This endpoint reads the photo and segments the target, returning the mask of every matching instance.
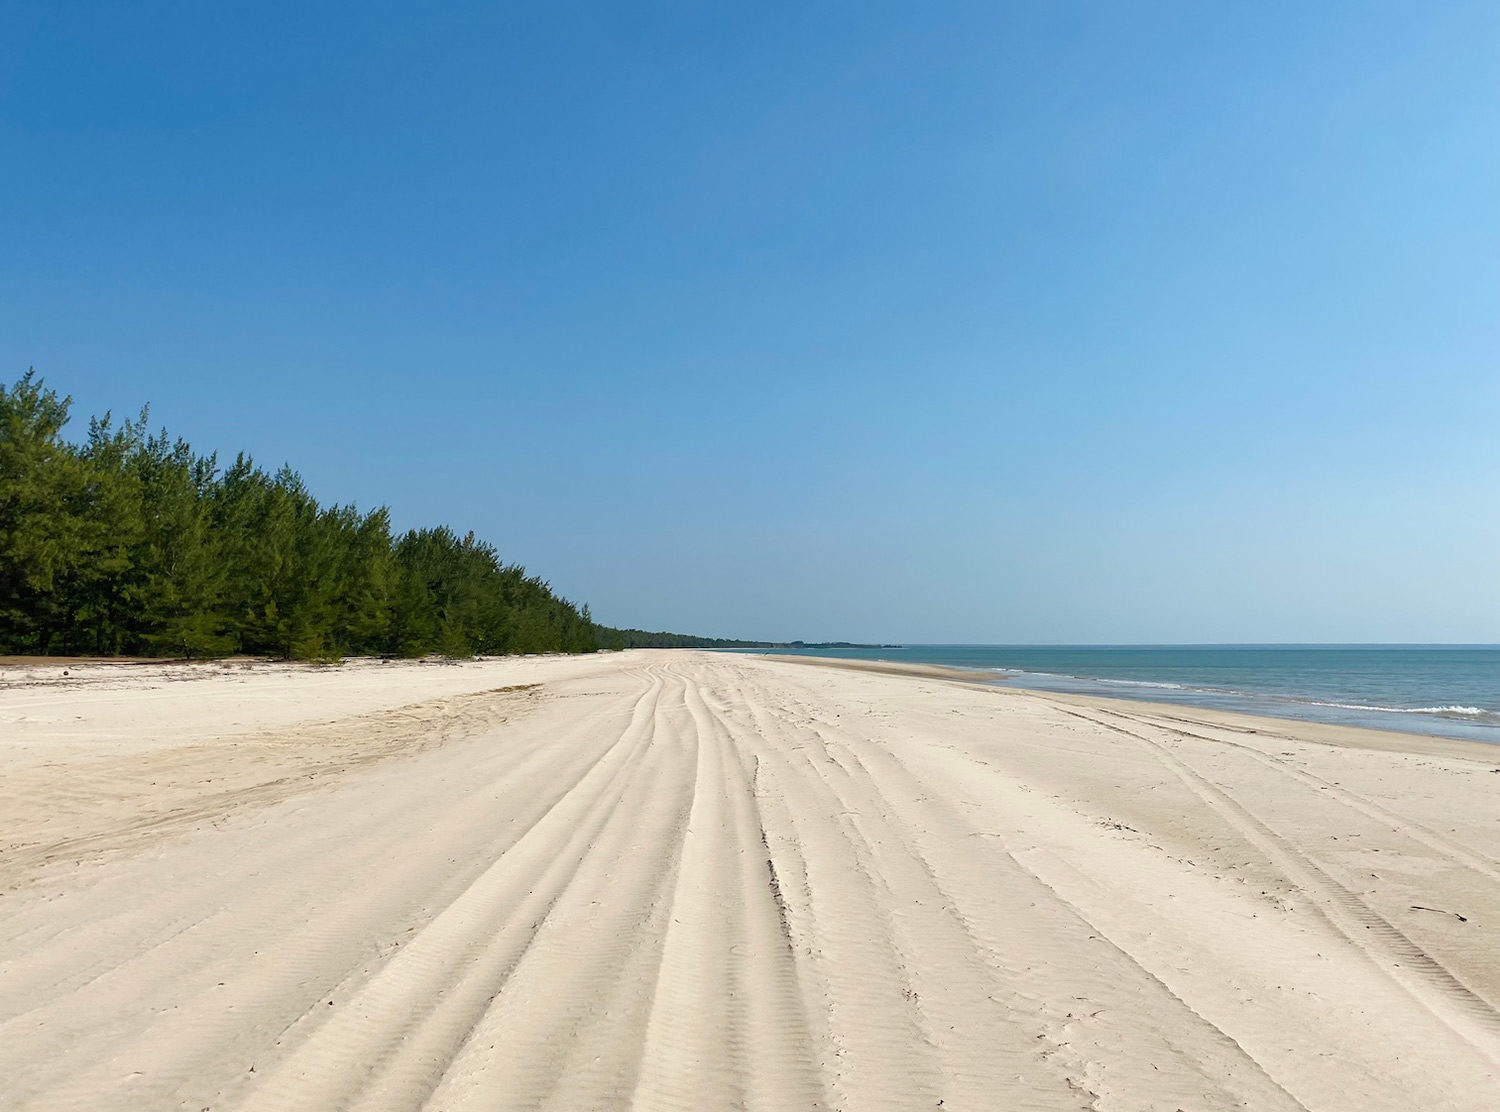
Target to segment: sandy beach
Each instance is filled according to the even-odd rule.
[[[913,675],[689,650],[445,663],[352,662],[337,668],[263,664],[20,665],[0,670],[0,1107],[8,1110],[661,1109],[1230,1110],[1475,1110],[1500,1107],[1500,755],[1484,745],[974,685],[937,672]]]

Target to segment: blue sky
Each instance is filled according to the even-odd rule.
[[[390,506],[396,524],[470,527],[612,623],[734,636],[985,642],[1500,641],[1500,9],[1489,3],[1028,4],[23,4],[0,0],[0,377],[35,368],[87,413],[139,407],[201,448],[294,464],[324,500]]]

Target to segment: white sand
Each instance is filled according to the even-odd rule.
[[[1481,1110],[1500,1104],[1500,750],[1170,708],[987,689],[932,676],[897,676],[687,651],[439,665],[356,664],[333,670],[269,666],[32,668],[0,672],[0,1109],[111,1109],[760,1109]]]

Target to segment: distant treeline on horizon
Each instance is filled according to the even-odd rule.
[[[222,469],[215,455],[197,455],[186,441],[149,432],[145,408],[136,420],[91,419],[86,439],[76,445],[62,438],[71,404],[29,371],[9,388],[0,383],[0,653],[204,657],[241,654],[320,660],[350,655],[404,656],[579,652],[632,647],[749,647],[751,643],[602,627],[593,622],[588,608],[555,595],[545,580],[501,559],[493,546],[443,526],[392,535],[387,508],[361,513],[352,506],[321,506],[290,468],[268,473],[243,453]]]
[[[634,629],[606,629],[599,626],[601,635],[600,647],[612,649],[639,648],[802,649],[857,648],[871,648],[892,647],[846,642],[808,642],[800,641],[778,642],[709,638],[665,632],[651,632]]]

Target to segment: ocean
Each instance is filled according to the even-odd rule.
[[[1500,744],[1500,646],[1393,645],[1032,646],[981,645],[911,645],[891,648],[770,650],[778,653],[938,664],[995,674],[997,685],[1189,705],[1311,721],[1387,729]]]

